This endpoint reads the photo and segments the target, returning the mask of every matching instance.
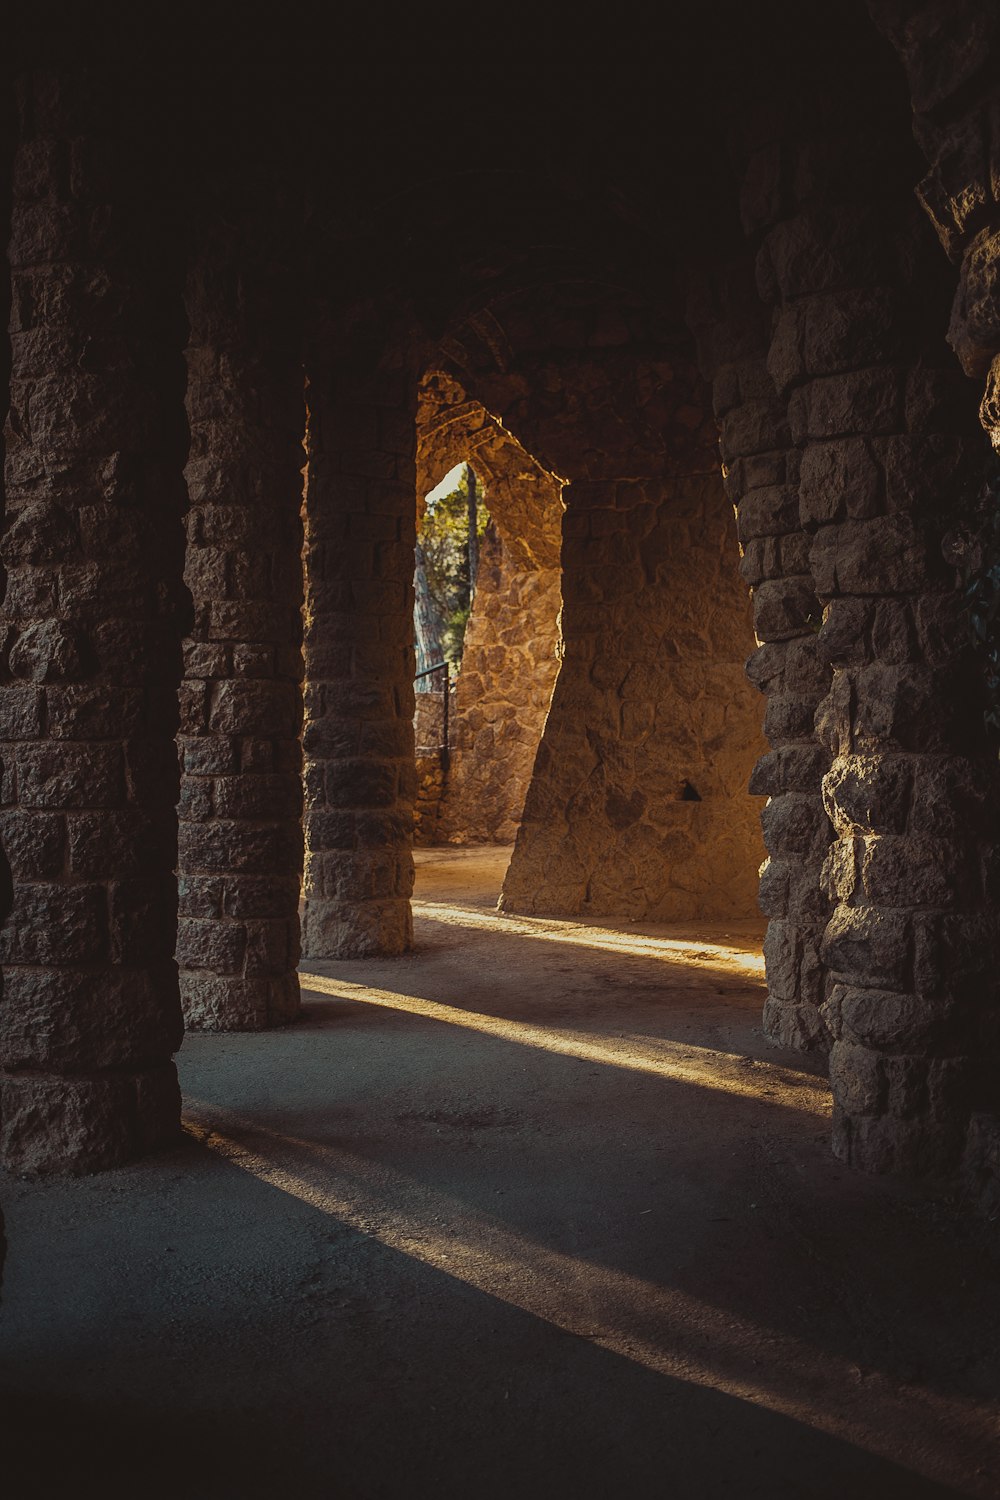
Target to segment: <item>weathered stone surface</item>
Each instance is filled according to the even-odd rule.
[[[9,575],[3,607],[3,819],[16,884],[12,916],[0,935],[6,974],[0,1017],[0,1098],[3,1158],[14,1170],[90,1170],[119,1163],[177,1135],[180,1105],[171,1055],[180,1038],[176,969],[173,965],[177,690],[180,662],[183,432],[176,383],[176,291],[134,171],[138,141],[107,136],[108,119],[82,72],[69,80],[33,80],[25,86],[11,248],[13,315],[11,414],[6,429],[6,518],[0,547]],[[100,179],[68,179],[57,166],[69,136],[99,148],[107,165]],[[34,112],[39,90],[60,99],[61,124],[47,127]]]
[[[574,479],[565,493],[562,624],[564,652],[501,902],[506,910],[656,919],[745,914],[752,910],[753,874],[761,858],[753,804],[746,797],[747,776],[760,746],[758,711],[742,680],[740,640],[750,644],[747,614],[736,574],[736,544],[725,498],[694,464],[666,482],[647,477],[627,490],[628,508],[620,506],[623,488]],[[707,616],[703,604],[707,589],[715,604]]]
[[[390,350],[380,365],[377,355],[363,371],[330,362],[327,351],[311,355],[308,386],[307,581],[305,649],[308,688],[304,737],[307,799],[303,952],[309,959],[401,953],[410,946],[414,777],[412,622],[416,476],[415,453],[416,374],[409,360]],[[337,611],[336,622],[319,608],[326,598],[341,596],[347,586],[352,608]],[[392,871],[392,891],[377,894],[370,884],[373,864]],[[342,526],[358,544],[328,541]]]
[[[266,263],[266,241],[257,234],[251,264],[240,236],[219,226],[201,252],[189,278],[188,409],[192,437],[187,472],[193,502],[189,517],[185,579],[194,600],[194,630],[185,645],[185,677],[181,692],[182,755],[180,882],[186,913],[179,925],[177,951],[186,1024],[199,1029],[257,1029],[286,1022],[297,1014],[298,878],[301,868],[301,544],[301,438],[305,414],[285,266]],[[214,899],[194,901],[193,891],[215,891]]]
[[[948,337],[966,373],[971,376],[986,376],[1000,342],[1000,227],[983,229],[970,243],[962,263],[958,290],[953,307]]]

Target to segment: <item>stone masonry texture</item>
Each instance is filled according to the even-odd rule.
[[[6,428],[6,518],[0,551],[8,574],[3,616],[2,756],[4,769],[0,831],[15,881],[14,908],[0,939],[6,977],[0,1023],[0,1098],[4,1160],[16,1170],[87,1170],[117,1164],[177,1133],[180,1101],[171,1055],[179,1043],[181,1022],[174,950],[179,636],[182,625],[183,371],[179,289],[159,277],[150,224],[127,198],[141,164],[137,142],[111,136],[107,94],[98,79],[35,76],[22,89],[12,222],[11,405]]]
[[[683,345],[688,336],[640,304],[594,289],[586,309],[577,291],[561,298],[549,287],[543,296],[526,297],[493,309],[489,339],[475,326],[457,330],[447,345],[467,387],[545,470],[569,481],[562,495],[562,659],[501,901],[509,911],[647,919],[750,915],[762,851],[746,780],[761,748],[759,710],[742,668],[753,641],[732,516],[718,474],[714,426],[705,388]],[[640,331],[663,352],[653,361],[638,344]]]
[[[559,666],[561,590],[560,557],[563,508],[560,480],[542,468],[480,404],[470,400],[458,381],[435,369],[421,383],[417,417],[418,500],[459,463],[473,462],[492,521],[482,542],[478,575],[450,719],[448,775],[441,775],[440,758],[432,753],[421,762],[421,804],[435,791],[433,816],[422,805],[417,841],[509,843],[516,836]],[[417,693],[418,712],[429,694]]]
[[[386,356],[376,336],[363,329],[342,335],[343,344],[358,348],[354,369],[317,352],[309,364],[305,647],[307,680],[304,729],[306,818],[305,903],[302,951],[311,958],[401,953],[411,945],[412,837],[416,778],[413,727],[413,579],[416,526],[415,417],[417,384],[411,358]]]
[[[451,97],[426,89],[426,57],[445,78],[467,63],[468,41],[431,9],[406,39],[358,10],[332,64],[277,15],[265,31],[203,7],[197,40],[142,13],[95,26],[91,8],[44,0],[14,9],[0,72],[0,143],[19,99],[16,150],[4,148],[0,198],[9,203],[10,328],[0,660],[0,958],[0,1135],[5,1162],[21,1173],[114,1166],[177,1136],[181,998],[191,1026],[268,1028],[296,1015],[299,901],[308,956],[397,954],[409,947],[413,835],[516,840],[502,898],[506,910],[570,917],[690,921],[767,914],[765,1034],[829,1059],[836,1153],[856,1169],[943,1176],[965,1166],[984,1203],[1000,1194],[997,776],[987,674],[963,608],[970,555],[956,568],[956,521],[986,489],[1000,435],[1000,15],[990,0],[883,0],[691,9],[670,51],[630,47],[627,88],[605,65],[622,29],[563,28],[556,71],[544,46],[510,50],[499,28],[476,66],[518,100],[460,127]],[[414,759],[413,552],[420,497],[459,461],[478,469],[492,516],[455,704],[452,767]]]
[[[188,282],[187,406],[192,440],[186,473],[190,502],[185,578],[192,595],[195,621],[184,647],[185,675],[181,690],[178,962],[186,1024],[199,1029],[260,1029],[292,1019],[298,1012],[299,903],[302,863],[301,681],[303,377],[287,271],[275,258],[263,264],[264,233],[218,226],[195,260]]]

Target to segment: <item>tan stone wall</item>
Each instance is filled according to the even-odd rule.
[[[441,834],[451,843],[514,842],[537,751],[558,672],[558,618],[561,602],[559,569],[522,569],[499,533],[492,527],[484,539],[474,604],[466,634],[464,654],[455,694],[453,754],[440,825]]]
[[[759,700],[744,678],[744,660],[753,646],[749,607],[738,571],[739,556],[732,513],[716,474],[637,484],[580,483],[570,486],[565,549],[565,653],[502,901],[507,910],[656,920],[754,916],[758,866],[764,856],[757,819],[763,799],[747,797],[747,778],[762,748]],[[684,800],[686,785],[702,800]]]
[[[440,371],[431,371],[421,383],[418,410],[418,513],[424,496],[458,462],[471,462],[479,477],[493,522],[481,544],[479,573],[452,705],[449,770],[443,778],[435,755],[420,755],[421,744],[428,744],[422,724],[441,709],[417,702],[418,787],[417,842],[510,842],[514,841],[559,666],[561,481],[539,464],[481,404],[469,398],[457,379]],[[441,742],[435,726],[433,744]]]
[[[441,807],[446,781],[442,751],[443,740],[444,700],[443,691],[417,691],[415,695],[414,731],[416,750],[416,795],[414,809],[414,837],[416,845],[425,846],[441,842]]]

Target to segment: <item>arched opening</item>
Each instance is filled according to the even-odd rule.
[[[505,553],[475,604],[449,732],[455,748],[446,786],[425,741],[417,785],[440,797],[443,814],[433,823],[420,808],[418,843],[516,842],[503,885],[502,910],[524,914],[668,922],[757,920],[756,883],[764,853],[757,824],[762,800],[746,795],[750,772],[763,750],[760,700],[743,673],[755,643],[732,507],[719,474],[712,406],[675,311],[655,310],[642,295],[592,279],[516,287],[464,321],[442,342],[440,364],[422,382],[418,413],[418,490],[426,489],[460,457],[493,466],[486,488]],[[504,697],[519,691],[528,710],[522,717]]]
[[[416,841],[418,845],[514,845],[559,666],[561,594],[559,560],[562,506],[560,479],[543,468],[453,377],[433,369],[421,381],[417,417],[418,554],[415,613],[417,645],[416,739],[417,763]],[[423,588],[430,573],[434,621],[427,641],[422,641]],[[450,597],[443,574],[459,574],[459,591]],[[453,670],[438,671],[429,658],[435,651]],[[453,517],[442,523],[440,508],[457,501]],[[479,523],[470,534],[468,503],[475,505]],[[445,679],[451,683],[450,699],[445,707]],[[476,535],[475,557],[465,538]]]

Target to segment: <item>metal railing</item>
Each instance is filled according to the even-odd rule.
[[[450,680],[450,662],[444,661],[416,673],[413,681],[418,682],[422,679],[444,673],[442,728],[442,743],[439,749],[442,772],[447,772],[450,760],[449,735]]]

